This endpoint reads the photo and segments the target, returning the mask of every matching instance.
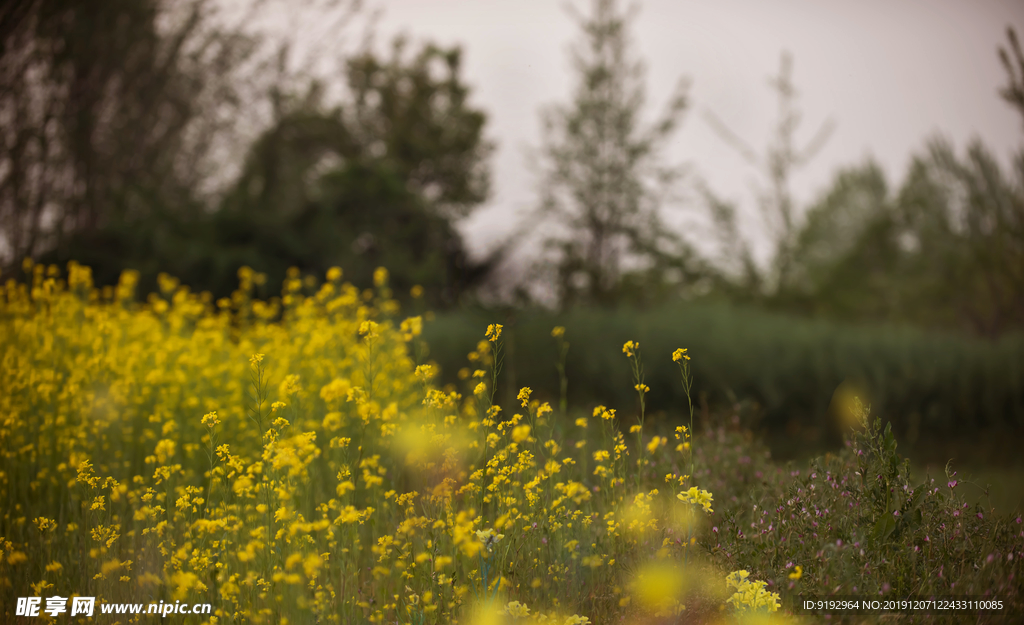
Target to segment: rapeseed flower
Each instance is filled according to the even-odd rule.
[[[481,542],[488,552],[492,550],[495,544],[504,538],[504,534],[500,534],[489,528],[490,529],[480,530],[476,531],[477,539]]]
[[[387,269],[383,267],[379,267],[374,270],[373,277],[374,286],[380,288],[386,286],[388,279],[389,275]]]
[[[212,428],[221,423],[220,422],[216,411],[211,411],[213,412],[208,413],[201,418],[201,423],[206,426]]]
[[[735,591],[727,600],[736,610],[759,610],[763,609],[770,613],[776,611],[781,607],[779,594],[766,590],[766,582],[758,580],[749,580],[749,571],[739,570],[729,574],[726,579],[727,586]]]
[[[694,486],[684,492],[677,494],[677,498],[683,502],[696,504],[702,506],[704,511],[708,513],[714,512],[711,508],[713,497],[712,493],[706,490],[701,490]]]
[[[530,612],[528,606],[517,601],[507,603],[504,609],[504,613],[514,618],[528,617]]]

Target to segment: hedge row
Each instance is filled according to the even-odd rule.
[[[550,330],[557,325],[565,326],[570,347],[567,363],[570,405],[602,404],[619,408],[621,414],[635,414],[637,402],[628,361],[621,351],[626,340],[640,340],[649,393],[647,403],[652,410],[681,416],[685,402],[678,371],[670,356],[677,347],[689,348],[697,392],[702,392],[712,409],[745,400],[757,403],[761,426],[776,430],[787,427],[836,431],[833,397],[840,385],[857,390],[903,436],[949,436],[985,430],[1015,431],[1024,426],[1024,335],[1014,335],[992,342],[904,327],[854,326],[713,304],[689,304],[642,311],[582,309],[562,314],[539,311],[504,313],[465,311],[440,314],[425,330],[431,358],[441,366],[444,379],[455,383],[458,369],[471,365],[465,357],[483,337],[487,323],[504,323],[506,344],[503,395],[522,386],[532,386],[536,396],[558,399],[557,349]]]

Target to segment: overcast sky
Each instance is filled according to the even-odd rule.
[[[893,185],[902,179],[912,153],[920,150],[930,136],[942,133],[961,151],[972,137],[980,137],[1005,162],[1024,136],[1019,117],[996,95],[1006,76],[997,56],[997,46],[1005,44],[1008,24],[1024,36],[1024,4],[1019,0],[861,0],[844,2],[815,0],[645,0],[632,27],[634,50],[647,64],[648,117],[660,112],[679,76],[690,78],[692,105],[666,156],[693,165],[718,193],[739,203],[746,212],[746,230],[752,234],[759,227],[752,192],[758,173],[733,149],[726,145],[703,118],[709,109],[756,149],[763,150],[772,133],[777,101],[766,80],[778,72],[781,51],[788,50],[794,59],[793,75],[804,120],[797,139],[807,141],[827,118],[836,121],[836,130],[815,160],[793,178],[797,198],[806,204],[827,186],[835,170],[873,157],[884,167]],[[479,249],[509,230],[534,203],[535,180],[527,166],[527,148],[540,146],[539,108],[569,101],[573,86],[567,47],[580,35],[563,2],[546,0],[377,0],[385,10],[376,30],[382,43],[401,31],[414,39],[464,47],[464,77],[473,89],[472,101],[488,113],[487,134],[498,145],[492,161],[493,195],[463,226],[472,249]],[[589,12],[589,0],[574,0],[572,5]]]

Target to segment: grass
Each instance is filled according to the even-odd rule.
[[[1002,514],[1015,515],[1024,512],[1024,467],[1014,467],[962,465],[954,463],[962,490],[961,495],[970,506],[979,505],[987,509],[992,509]],[[912,464],[912,474],[914,478],[923,480],[925,475],[944,475],[944,465],[934,464],[926,464],[922,465]]]
[[[1017,439],[1011,436],[1001,438],[993,436],[986,438],[978,437],[962,440],[942,440],[920,441],[915,445],[902,443],[900,448],[911,462],[911,473],[914,480],[922,480],[927,476],[944,476],[947,463],[954,467],[963,486],[962,496],[972,505],[979,504],[1006,514],[1024,512],[1024,466],[1012,447]],[[820,440],[791,435],[766,433],[760,437],[771,451],[772,457],[782,463],[791,462],[800,467],[807,468],[811,461],[828,453],[835,453],[839,448]]]

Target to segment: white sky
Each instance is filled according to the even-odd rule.
[[[758,173],[718,137],[702,116],[709,109],[760,152],[770,138],[776,114],[776,97],[767,86],[767,78],[777,73],[782,50],[793,53],[793,78],[805,118],[797,139],[807,141],[825,119],[834,119],[838,127],[816,159],[793,177],[794,192],[805,205],[826,187],[836,169],[873,157],[884,166],[893,187],[901,181],[912,153],[920,150],[928,138],[940,132],[962,150],[971,137],[979,137],[1004,161],[1022,142],[1021,121],[995,92],[1006,80],[995,50],[1006,42],[1005,29],[1010,24],[1024,37],[1024,2],[1007,0],[828,0],[646,0],[632,28],[634,50],[646,63],[649,118],[661,111],[679,77],[689,77],[692,106],[671,143],[668,157],[693,165],[720,195],[739,202],[751,238],[759,226],[752,191]],[[487,135],[498,144],[492,161],[493,195],[463,226],[471,249],[480,250],[509,231],[534,203],[535,179],[528,168],[527,149],[540,146],[539,108],[569,101],[573,86],[567,47],[578,38],[578,29],[562,2],[545,0],[377,0],[384,12],[377,29],[380,44],[401,31],[416,41],[431,40],[443,45],[460,44],[464,49],[464,78],[473,88],[472,101],[488,113]],[[589,0],[573,0],[572,4],[588,13]]]

